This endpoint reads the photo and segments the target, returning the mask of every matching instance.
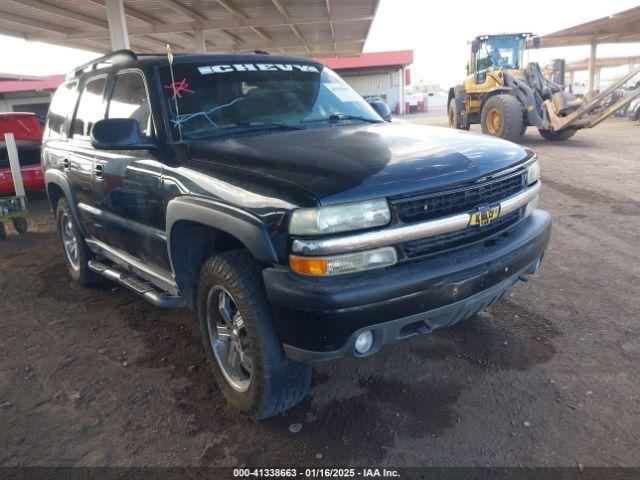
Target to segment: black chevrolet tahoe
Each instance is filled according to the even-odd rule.
[[[377,353],[384,344],[458,323],[492,304],[520,280],[537,271],[550,238],[551,216],[537,207],[541,185],[538,162],[533,152],[501,139],[442,128],[383,121],[367,103],[330,69],[311,60],[261,54],[146,56],[122,50],[77,68],[56,91],[48,114],[42,150],[46,184],[70,277],[83,285],[107,277],[160,307],[187,307],[197,311],[205,348],[209,353],[215,378],[228,402],[254,418],[267,418],[292,407],[305,396],[310,382],[312,362],[346,356],[365,357]]]

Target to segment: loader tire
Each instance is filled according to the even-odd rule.
[[[539,130],[540,135],[545,139],[551,141],[563,141],[567,140],[573,136],[578,130],[569,129],[558,132],[554,132],[550,130]]]
[[[521,104],[515,97],[507,94],[501,94],[490,97],[483,106],[481,116],[482,133],[498,137],[511,141],[515,141],[521,137],[523,130],[523,112]]]
[[[460,122],[459,116],[459,112],[457,111],[457,107],[455,99],[452,99],[449,104],[448,115],[449,127],[464,130],[470,130],[470,125],[463,126]]]

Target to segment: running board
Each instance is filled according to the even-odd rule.
[[[178,308],[185,305],[181,296],[174,296],[160,291],[149,282],[144,281],[144,280],[132,273],[124,271],[116,266],[109,266],[97,260],[93,259],[88,262],[89,268],[94,272],[110,280],[117,282],[140,296],[149,302],[156,306],[166,308]]]

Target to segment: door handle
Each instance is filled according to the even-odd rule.
[[[65,158],[66,159],[63,159],[61,163],[63,170],[67,171],[70,170],[70,163],[69,159]]]
[[[94,174],[96,178],[102,179],[103,177],[104,171],[104,167],[102,164],[98,163],[94,165]]]

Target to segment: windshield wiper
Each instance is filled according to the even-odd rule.
[[[336,122],[342,120],[356,120],[363,121],[371,123],[383,123],[383,121],[376,119],[363,116],[352,115],[348,114],[343,114],[339,113],[330,115],[324,118],[303,120],[303,122],[307,123]]]
[[[242,121],[232,125],[225,125],[224,128],[247,127],[264,127],[283,128],[295,130],[301,130],[307,128],[303,126],[285,123],[273,122],[242,122]]]

